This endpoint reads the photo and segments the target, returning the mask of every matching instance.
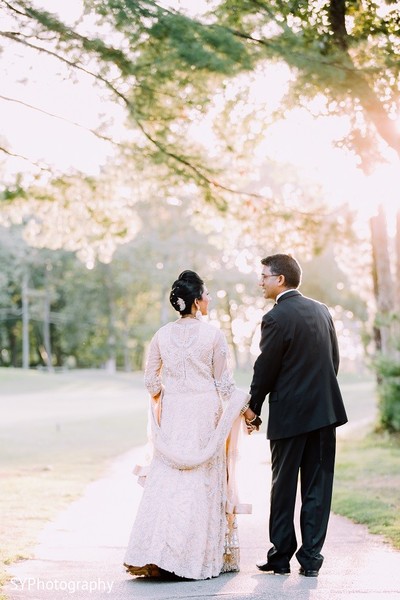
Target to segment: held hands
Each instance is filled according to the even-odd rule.
[[[249,435],[254,431],[258,431],[260,426],[262,422],[261,418],[257,415],[249,408],[247,408],[243,415],[244,416],[247,429]]]

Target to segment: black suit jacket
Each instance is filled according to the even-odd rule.
[[[254,365],[254,372],[250,390],[251,397],[250,408],[259,415],[266,396],[269,393],[269,413],[267,431],[267,437],[272,440],[290,437],[331,425],[340,425],[347,422],[347,416],[336,376],[339,365],[339,354],[337,338],[332,318],[326,306],[312,299],[305,297],[296,289],[284,294],[277,303],[262,319],[260,348],[261,352]]]

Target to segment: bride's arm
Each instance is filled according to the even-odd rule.
[[[218,331],[214,342],[213,355],[213,375],[217,391],[220,397],[224,401],[228,401],[235,390],[235,384],[230,366],[229,365],[229,351],[226,339],[222,332]]]
[[[149,393],[156,402],[160,397],[163,389],[161,377],[162,363],[158,340],[158,334],[156,333],[151,341],[148,354],[144,377],[145,385]]]
[[[229,361],[229,348],[224,334],[219,330],[214,343],[213,360],[213,373],[216,389],[222,401],[229,401],[235,393],[235,396],[242,395],[243,401],[242,412],[248,408],[249,395],[236,387]]]
[[[226,339],[222,332],[218,332],[214,346],[214,354],[213,361],[215,385],[220,396],[223,401],[229,400],[234,392],[238,391],[236,387],[231,369],[229,365],[229,351]],[[244,393],[244,400],[241,412],[244,416],[249,433],[255,430],[258,430],[262,420],[249,408],[249,396]]]

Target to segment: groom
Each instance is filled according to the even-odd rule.
[[[270,441],[272,475],[269,534],[272,545],[265,560],[256,564],[260,570],[283,574],[290,573],[290,560],[298,547],[293,524],[298,477],[300,473],[301,504],[300,523],[302,543],[296,554],[301,574],[308,577],[316,577],[323,562],[321,551],[326,535],[331,505],[336,443],[336,427],[348,421],[336,377],[339,364],[338,343],[332,318],[326,306],[301,294],[297,289],[301,282],[301,267],[291,255],[275,254],[261,260],[263,266],[260,283],[265,298],[275,300],[276,304],[262,319],[260,348],[261,352],[256,361],[250,391],[251,397],[249,409],[244,413],[247,421],[257,423],[266,395],[269,394],[269,411],[267,437]]]

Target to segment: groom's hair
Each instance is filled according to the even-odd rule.
[[[297,288],[301,285],[302,270],[297,260],[288,254],[275,254],[262,259],[261,262],[264,266],[268,266],[273,274],[279,275],[280,274],[284,275],[286,288]]]

